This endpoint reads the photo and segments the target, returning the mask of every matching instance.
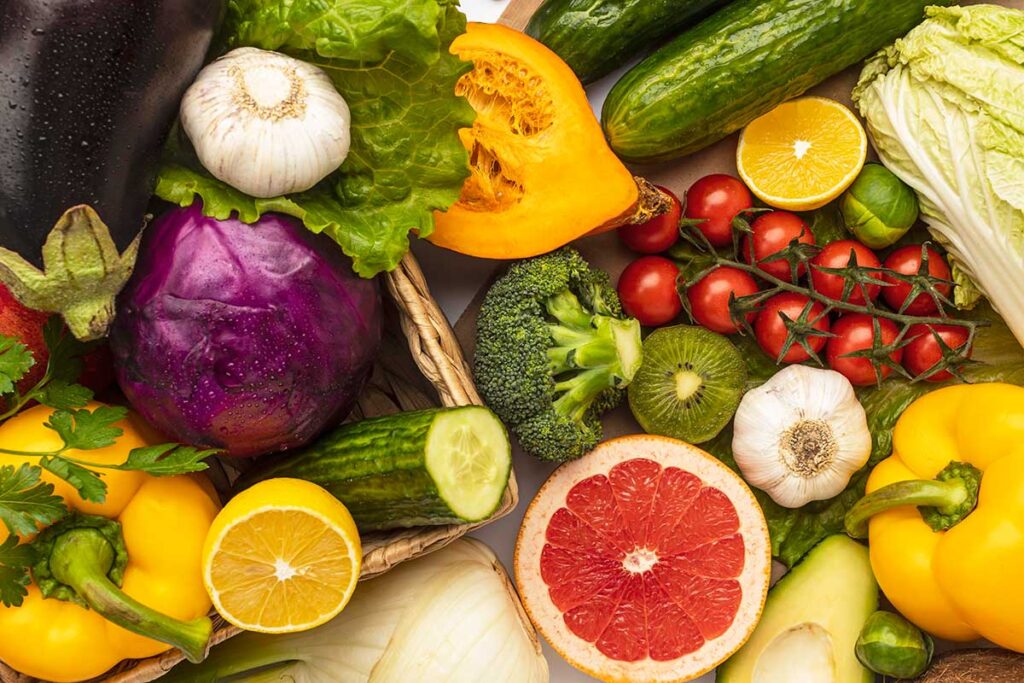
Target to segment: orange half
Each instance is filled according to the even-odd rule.
[[[841,195],[855,180],[865,163],[867,151],[867,138],[864,128],[854,113],[839,102],[821,97],[805,97],[785,103],[749,124],[742,132],[737,151],[737,165],[740,176],[756,196],[772,207],[793,211],[808,211],[822,207]]]

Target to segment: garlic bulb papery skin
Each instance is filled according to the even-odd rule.
[[[832,498],[844,490],[853,474],[865,465],[871,453],[872,442],[864,409],[858,401],[851,383],[838,372],[793,364],[782,370],[763,385],[748,392],[741,401],[736,414],[732,447],[735,460],[747,482],[769,494],[776,503],[787,508],[798,508],[812,501]]]
[[[180,110],[181,123],[205,168],[216,178],[253,197],[269,198],[307,190],[338,168],[349,153],[351,116],[348,106],[327,75],[319,68],[279,53],[246,47],[233,50],[204,68],[184,95]]]

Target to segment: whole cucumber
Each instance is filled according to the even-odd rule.
[[[361,532],[428,525],[457,524],[480,521],[490,516],[499,506],[511,472],[511,449],[505,428],[491,410],[481,406],[465,406],[450,408],[437,408],[366,419],[340,426],[306,447],[290,451],[257,469],[248,471],[235,485],[241,490],[267,478],[284,477],[303,479],[322,486],[347,506]]]
[[[602,110],[602,124],[612,149],[627,162],[652,162],[680,157],[699,150],[744,127],[747,123],[893,42],[923,20],[925,6],[949,4],[949,0],[738,0],[667,44],[624,75],[610,92]]]
[[[731,0],[546,0],[532,16],[526,30],[527,34],[545,44],[568,64],[584,84],[597,80],[622,65],[631,57],[656,46],[660,41],[695,23]]]

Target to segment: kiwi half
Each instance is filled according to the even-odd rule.
[[[726,337],[700,327],[681,325],[657,329],[643,342],[643,364],[628,388],[628,399],[633,415],[646,432],[675,438],[692,443],[702,443],[718,435],[735,413],[745,388],[747,369],[741,354]]]

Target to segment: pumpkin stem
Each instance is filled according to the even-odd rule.
[[[633,176],[639,190],[639,195],[635,211],[626,221],[627,224],[641,224],[667,212],[671,205],[671,199],[649,181],[639,176]]]

